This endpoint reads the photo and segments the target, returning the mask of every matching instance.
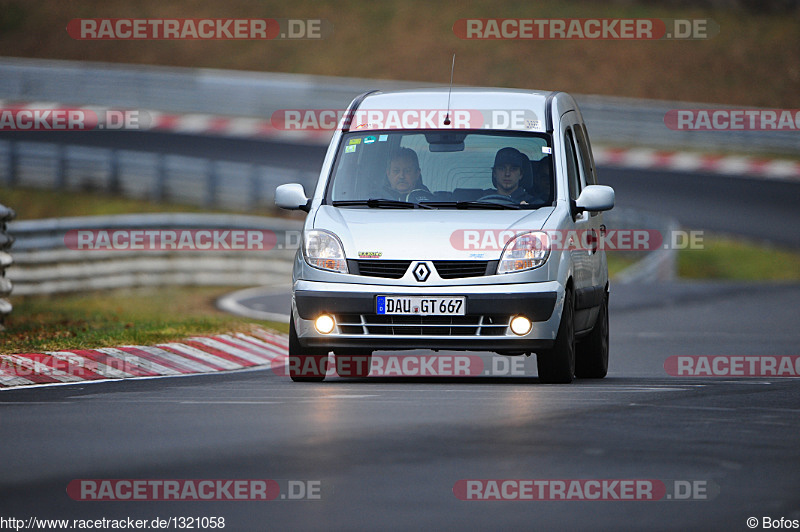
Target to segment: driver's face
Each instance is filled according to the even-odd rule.
[[[420,170],[413,161],[407,158],[398,158],[391,161],[387,174],[390,185],[395,190],[402,193],[407,193],[412,191],[420,178],[421,173]]]
[[[510,195],[518,188],[522,176],[522,172],[519,166],[510,164],[506,164],[493,169],[495,180],[497,183],[497,189],[499,194]]]

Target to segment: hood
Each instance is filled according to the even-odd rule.
[[[409,259],[440,260],[497,260],[502,252],[503,244],[510,236],[506,231],[540,230],[555,207],[545,207],[535,210],[487,210],[338,208],[323,204],[316,212],[313,228],[331,231],[341,239],[347,259],[374,258],[393,260]]]

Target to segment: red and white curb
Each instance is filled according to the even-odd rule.
[[[34,110],[68,111],[77,109],[94,112],[99,116],[106,116],[110,112],[136,112],[140,118],[133,129],[149,131],[162,131],[181,134],[193,134],[229,137],[277,139],[288,142],[298,142],[325,145],[329,142],[333,134],[332,130],[318,129],[288,130],[274,127],[272,121],[262,118],[234,117],[196,113],[180,114],[144,109],[128,109],[91,105],[67,105],[59,102],[39,101],[25,102],[0,100],[0,109],[19,110],[25,109]]]
[[[592,150],[596,164],[604,166],[631,168],[662,169],[683,172],[704,172],[731,175],[741,175],[777,179],[796,180],[800,179],[800,161],[737,156],[727,156],[689,152],[667,151],[643,148],[623,148],[597,147]]]
[[[76,382],[201,374],[256,368],[275,368],[286,364],[288,349],[288,336],[258,329],[248,334],[241,333],[189,338],[182,342],[165,343],[154,346],[122,346],[114,348],[87,349],[24,354],[0,355],[0,389],[22,386],[72,383]]]
[[[639,148],[622,148],[595,146],[593,152],[597,165],[639,169],[659,169],[683,172],[713,173],[785,180],[800,180],[800,161],[784,159],[773,159]],[[230,117],[206,114],[180,114],[140,109],[138,113],[149,117],[149,124],[139,126],[141,130],[163,131],[172,133],[247,138],[259,138],[308,144],[326,145],[332,136],[333,130],[308,128],[299,130],[288,130],[275,127],[271,120],[262,118]],[[71,106],[61,103],[40,101],[34,102],[4,101],[0,99],[0,109],[43,109],[56,110],[85,109],[103,115],[109,111],[130,111],[132,110],[89,105],[81,106]]]

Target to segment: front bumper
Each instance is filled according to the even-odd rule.
[[[523,352],[535,351],[551,347],[556,336],[560,319],[564,290],[562,285],[555,281],[519,284],[441,286],[433,287],[399,286],[383,286],[298,280],[294,285],[292,307],[298,338],[301,345],[309,347],[350,348],[366,348],[374,350],[429,349]],[[450,318],[438,317],[390,317],[376,315],[376,299],[377,295],[454,296],[466,296],[466,316]],[[524,315],[534,322],[531,331],[523,337],[512,333],[508,326],[511,316]],[[323,312],[334,316],[336,323],[335,331],[325,336],[315,329],[313,322]]]

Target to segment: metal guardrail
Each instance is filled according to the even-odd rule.
[[[6,277],[6,269],[14,263],[13,257],[7,252],[16,240],[7,231],[7,223],[14,219],[16,215],[15,211],[1,204],[0,205],[0,330],[2,329],[5,317],[11,312],[13,308],[11,303],[6,298],[11,293],[13,286],[12,282]]]
[[[604,221],[609,229],[640,229],[654,230],[660,232],[666,245],[651,251],[645,255],[640,251],[616,251],[623,255],[635,260],[633,264],[617,274],[614,278],[613,283],[644,283],[658,281],[674,280],[677,274],[677,250],[672,245],[671,235],[681,227],[676,220],[668,217],[650,214],[645,212],[617,207],[604,214]]]
[[[345,109],[354,96],[371,89],[387,90],[431,86],[436,84],[398,81],[205,69],[175,68],[70,61],[0,58],[0,98],[23,101],[40,100],[79,105],[96,105],[136,109],[149,109],[180,113],[199,113],[269,119],[274,111],[282,109]],[[721,150],[746,154],[760,151],[796,155],[800,150],[800,136],[794,131],[674,131],[665,126],[664,117],[667,111],[674,109],[718,108],[723,106],[709,104],[584,95],[574,95],[582,110],[593,142],[599,145],[651,147],[668,151],[701,147],[705,150]]]
[[[274,190],[278,185],[289,182],[302,182],[308,190],[315,185],[319,174],[300,170],[184,156],[108,148],[77,146],[40,142],[0,141],[0,181],[9,187],[18,186],[78,191],[102,191],[137,199],[182,203],[214,208],[255,211],[274,208]]]
[[[294,220],[241,215],[181,214],[147,214],[64,218],[14,222],[12,228],[16,236],[15,261],[8,274],[15,287],[15,294],[22,295],[161,285],[220,285],[245,286],[290,283],[291,267],[302,224]],[[69,231],[130,230],[174,230],[179,229],[274,231],[276,237],[275,248],[262,250],[235,249],[227,250],[167,249],[145,251],[133,249],[81,250],[67,245],[65,239]]]

